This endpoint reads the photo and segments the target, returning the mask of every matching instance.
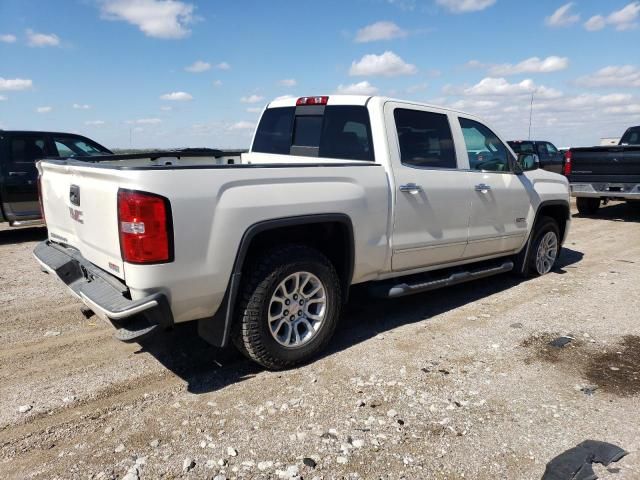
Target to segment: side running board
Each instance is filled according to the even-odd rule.
[[[515,264],[511,261],[506,261],[501,263],[469,271],[457,271],[446,276],[442,277],[428,277],[428,280],[422,279],[386,286],[381,289],[376,287],[376,292],[381,296],[389,298],[395,298],[429,291],[462,283],[495,275],[513,270]]]

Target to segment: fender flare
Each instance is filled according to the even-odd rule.
[[[272,219],[258,222],[248,227],[242,237],[236,255],[232,272],[222,302],[215,314],[211,317],[198,320],[198,334],[209,343],[217,347],[226,347],[229,343],[236,302],[241,283],[243,266],[244,266],[249,248],[253,240],[258,234],[271,230],[286,227],[324,223],[339,223],[347,229],[348,245],[345,253],[346,257],[346,274],[342,277],[345,302],[348,297],[348,290],[352,280],[355,261],[355,247],[352,221],[348,215],[340,213],[332,213],[330,214],[315,214]]]
[[[526,259],[528,257],[532,239],[535,231],[535,228],[539,219],[542,209],[548,206],[561,206],[566,207],[567,211],[567,221],[569,221],[571,217],[571,211],[570,202],[565,200],[548,200],[540,203],[536,211],[533,223],[526,242],[523,248],[524,250],[524,258]],[[522,269],[525,267],[524,261]]]

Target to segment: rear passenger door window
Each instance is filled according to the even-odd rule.
[[[502,172],[506,173],[510,172],[510,155],[507,148],[489,128],[482,124],[473,120],[465,118],[460,118],[460,124],[465,142],[468,155],[470,168],[474,170],[493,172]]]
[[[35,169],[35,161],[42,159],[47,155],[46,138],[42,136],[29,135],[27,136],[16,136],[11,139],[11,162],[13,170],[22,171],[29,171]]]
[[[373,161],[374,159],[369,116],[367,108],[358,106],[328,106],[325,110],[322,132],[319,148],[319,157]]]
[[[455,150],[451,131],[447,116],[443,114],[409,109],[395,109],[394,115],[398,138],[402,164],[412,167],[421,168],[432,168],[455,169],[457,165]]]
[[[545,142],[545,146],[548,154],[551,155],[556,155],[558,152],[554,145],[548,142]]]

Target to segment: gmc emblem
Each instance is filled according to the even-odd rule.
[[[83,212],[79,210],[69,207],[69,209],[70,217],[75,221],[81,224],[85,223],[84,222],[82,218]]]

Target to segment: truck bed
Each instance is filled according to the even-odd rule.
[[[353,161],[280,163],[212,164],[201,156],[155,157],[137,155],[103,159],[90,163],[67,159],[40,162],[43,203],[50,241],[77,250],[82,257],[125,284],[132,300],[148,297],[159,284],[172,285],[172,291],[163,292],[170,300],[175,292],[176,301],[172,301],[173,316],[176,322],[208,317],[217,311],[228,284],[236,253],[223,250],[220,245],[239,245],[243,234],[249,226],[269,219],[334,212],[346,214],[353,219],[360,254],[354,265],[354,282],[381,271],[386,261],[390,203],[388,182],[384,168],[380,164]],[[175,261],[156,265],[137,265],[123,262],[120,247],[117,197],[119,189],[148,192],[170,199]],[[72,196],[72,185],[78,193],[77,203]],[[172,280],[163,282],[165,276]]]

